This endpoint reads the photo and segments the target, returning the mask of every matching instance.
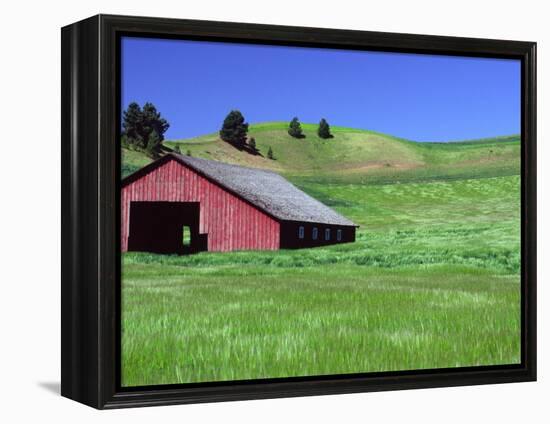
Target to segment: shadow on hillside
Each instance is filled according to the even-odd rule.
[[[264,155],[255,147],[251,147],[249,144],[239,145],[221,140],[226,144],[240,151],[250,154],[250,155],[264,157]],[[185,155],[185,153],[174,149],[170,147],[165,145],[161,145],[157,158],[169,153],[175,153]]]
[[[257,148],[249,146],[250,145],[246,145],[239,147],[235,146],[238,150],[243,151],[244,151],[249,154],[256,156],[260,156],[263,157],[263,156]]]
[[[160,153],[163,154],[174,152],[176,152],[171,148],[162,144],[160,146]]]
[[[225,143],[231,146],[240,151],[242,151],[252,155],[257,156],[264,157],[261,153],[256,147],[252,147],[248,144],[236,144],[221,140]]]

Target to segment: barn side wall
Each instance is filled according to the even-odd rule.
[[[352,226],[344,226],[303,222],[292,222],[286,221],[281,224],[281,237],[280,244],[282,249],[290,249],[315,247],[341,243],[349,243],[355,241],[356,228]],[[337,231],[341,230],[341,237],[339,241],[337,238]],[[326,239],[326,230],[330,229],[329,239]],[[303,229],[303,238],[299,237],[301,226]],[[316,228],[317,234],[317,238],[313,237],[314,228]]]
[[[174,160],[170,160],[144,176],[123,187],[121,195],[121,249],[124,253],[128,248],[129,217],[130,201],[161,201],[200,202],[200,216],[199,233],[208,235],[208,251],[256,250],[275,250],[280,248],[280,224],[264,213],[188,168]]]

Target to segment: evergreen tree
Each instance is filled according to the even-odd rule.
[[[186,153],[187,156],[192,156],[191,151],[188,149]]]
[[[164,139],[164,134],[169,127],[169,123],[163,118],[152,103],[147,103],[141,108],[136,102],[132,102],[123,113],[122,132],[123,143],[129,146],[137,147],[139,149],[144,149],[152,155],[157,154]]]
[[[152,130],[147,137],[146,151],[148,152],[150,156],[154,157],[158,154],[160,150],[160,146],[162,142],[162,138],[161,137],[156,130]]]
[[[143,116],[141,108],[136,102],[132,102],[124,112],[123,110],[122,129],[122,136],[124,137],[127,144],[139,147],[144,147],[142,135],[142,126]]]
[[[252,137],[250,138],[248,143],[250,148],[254,151],[256,151],[256,142],[254,137]]]
[[[330,127],[327,121],[323,118],[320,122],[319,124],[318,131],[318,136],[321,138],[326,139],[331,138],[333,137],[331,133],[330,132]]]
[[[144,104],[142,109],[143,121],[142,132],[143,130],[143,137],[145,141],[145,146],[147,150],[153,152],[158,150],[158,148],[164,139],[164,134],[169,127],[168,123],[161,115],[153,104],[148,102]]]
[[[275,158],[274,159],[274,154],[272,149],[271,146],[269,146],[267,154],[268,159],[274,160]]]
[[[294,117],[289,124],[288,134],[293,137],[296,138],[302,138],[304,137],[299,119],[296,117]]]
[[[173,150],[174,150],[175,153],[181,154],[181,149],[179,145],[179,144],[175,146]]]
[[[232,110],[226,117],[223,123],[222,128],[219,133],[221,139],[238,147],[243,147],[246,143],[248,128],[248,123],[244,123],[245,119],[240,111],[236,110]]]

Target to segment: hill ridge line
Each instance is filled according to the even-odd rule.
[[[460,143],[479,143],[491,141],[505,141],[505,139],[510,139],[509,141],[514,141],[512,139],[521,137],[520,133],[512,134],[503,134],[491,136],[453,140],[437,140],[433,141],[429,140],[421,141],[398,136],[389,133],[381,132],[376,130],[336,125],[331,125],[331,130],[337,132],[347,132],[362,133],[383,136],[395,140],[420,144],[426,144],[430,143],[435,144]],[[249,123],[249,131],[286,130],[289,123],[285,121],[262,121],[264,122]],[[217,131],[191,137],[181,138],[172,138],[165,140],[165,142],[184,143],[198,138],[209,137],[218,137]],[[302,128],[311,130],[317,127],[318,123],[301,122]],[[276,126],[279,128],[264,128],[262,127]]]

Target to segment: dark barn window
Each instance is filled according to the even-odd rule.
[[[314,227],[312,231],[312,238],[313,240],[317,240],[318,236],[318,231],[317,227]]]
[[[304,226],[299,226],[298,233],[298,235],[299,239],[303,239],[304,237]]]
[[[342,231],[343,230],[339,229],[337,231],[337,241],[341,241],[342,239]]]
[[[330,240],[331,235],[330,234],[330,229],[328,228],[326,229],[325,230],[325,239],[326,241]]]

